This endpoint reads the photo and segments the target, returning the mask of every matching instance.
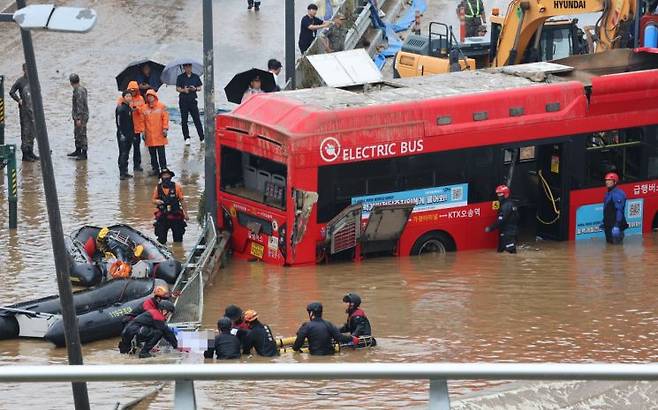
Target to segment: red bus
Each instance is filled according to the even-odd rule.
[[[232,248],[236,256],[289,265],[317,263],[321,261],[379,255],[407,255],[495,247],[498,235],[483,232],[496,216],[495,186],[510,182],[513,198],[520,208],[522,233],[553,240],[586,239],[603,235],[598,226],[602,217],[601,204],[605,190],[602,176],[613,169],[620,175],[622,187],[629,199],[626,211],[630,227],[626,235],[650,231],[657,226],[658,198],[658,76],[658,55],[614,49],[607,61],[619,61],[619,66],[597,68],[591,65],[591,56],[572,56],[558,66],[541,63],[498,69],[401,79],[357,89],[317,88],[256,95],[233,111],[217,117],[218,205],[223,214],[218,222],[221,227],[232,231]]]

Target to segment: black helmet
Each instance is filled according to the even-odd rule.
[[[172,179],[175,175],[175,173],[171,170],[168,168],[164,168],[160,171],[159,176],[159,178],[162,178],[165,173],[169,174]]]
[[[73,73],[71,75],[70,73],[69,79],[70,83],[75,84],[79,83],[80,81],[79,77],[77,74]]]
[[[161,300],[158,304],[158,309],[167,311],[172,313],[175,312],[175,306],[171,301],[167,300]]]
[[[356,307],[360,306],[361,302],[361,300],[360,296],[355,293],[348,293],[344,295],[343,300],[344,303],[352,303]]]
[[[230,330],[232,326],[231,319],[227,317],[223,317],[218,320],[217,325],[219,330],[221,331],[225,331]]]
[[[321,303],[317,302],[313,302],[307,305],[307,312],[312,313],[317,317],[321,317],[322,315],[323,308]]]
[[[242,309],[239,307],[235,305],[231,304],[232,305],[227,306],[223,315],[233,321],[237,321],[242,317],[243,313]]]

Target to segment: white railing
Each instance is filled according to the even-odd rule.
[[[159,365],[96,365],[74,366],[59,365],[47,366],[2,366],[0,373],[0,383],[31,382],[68,382],[77,381],[98,382],[121,381],[176,381],[174,409],[196,409],[196,402],[193,381],[200,380],[317,380],[343,379],[430,380],[429,409],[450,409],[450,402],[446,380],[471,380],[475,379],[498,380],[578,380],[623,381],[658,381],[658,364],[577,364],[543,363],[437,363],[427,364],[393,363],[352,363],[328,364],[181,364]]]

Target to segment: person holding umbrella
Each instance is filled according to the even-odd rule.
[[[162,83],[157,73],[153,72],[152,68],[149,62],[147,62],[142,65],[140,70],[135,77],[135,80],[138,82],[140,90],[143,95],[150,89],[152,89],[157,92]]]
[[[261,83],[260,76],[255,76],[250,82],[249,86],[245,92],[244,93],[241,102],[244,102],[253,95],[263,93],[265,92],[261,89]]]
[[[200,141],[204,142],[204,136],[197,100],[197,92],[201,90],[202,83],[198,74],[193,73],[191,63],[183,64],[184,72],[177,77],[176,82],[176,89],[179,94],[179,105],[181,116],[181,122],[182,130],[186,146],[190,146],[190,138],[188,124],[188,115],[191,115]]]
[[[240,104],[245,101],[247,96],[264,92],[272,92],[276,90],[276,85],[273,73],[253,67],[252,69],[236,74],[225,87],[224,90],[228,101],[236,104]]]

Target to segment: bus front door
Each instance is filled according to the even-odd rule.
[[[536,147],[537,179],[538,184],[537,207],[536,215],[537,225],[536,235],[542,239],[561,240],[566,240],[568,231],[568,189],[566,185],[567,179],[567,164],[564,160],[565,156],[566,144],[547,144]]]
[[[414,204],[394,204],[390,205],[376,205],[370,211],[366,227],[364,229],[361,238],[361,252],[363,255],[370,254],[394,254],[397,250],[398,242],[413,210]]]

